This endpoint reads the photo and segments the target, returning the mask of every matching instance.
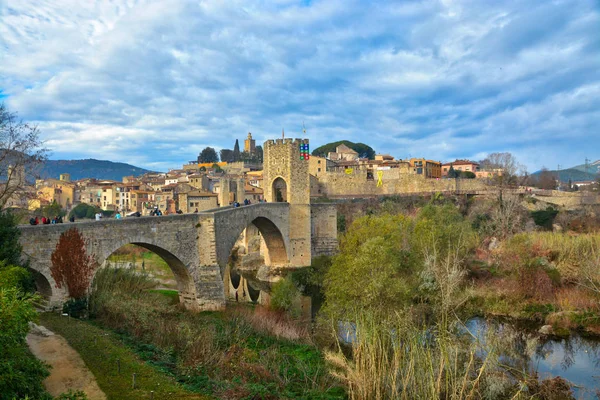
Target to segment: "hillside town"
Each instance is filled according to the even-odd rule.
[[[242,153],[237,147],[227,157],[222,150],[221,159],[228,157],[228,161],[202,162],[202,157],[164,173],[149,173],[139,176],[126,176],[120,181],[89,178],[72,180],[70,174],[64,173],[58,178],[36,179],[34,186],[26,184],[26,178],[17,171],[11,182],[20,187],[7,202],[7,207],[35,211],[54,204],[67,213],[79,204],[86,204],[102,210],[107,214],[136,215],[149,215],[157,210],[166,215],[176,213],[191,213],[236,204],[249,204],[263,201],[262,149],[248,132]],[[311,182],[311,198],[355,196],[373,194],[391,194],[443,190],[453,181],[445,178],[455,177],[475,178],[470,186],[481,184],[484,179],[502,175],[502,169],[485,170],[477,162],[462,160],[446,163],[423,158],[397,159],[387,154],[376,154],[373,159],[359,157],[359,153],[342,143],[324,157],[307,155]]]
[[[36,179],[35,185],[28,184],[23,172],[8,170],[13,177],[8,183],[19,187],[6,203],[6,207],[26,210],[34,212],[54,205],[54,209],[66,214],[80,204],[91,206],[107,215],[132,216],[183,213],[195,213],[224,206],[249,204],[265,201],[262,167],[262,149],[249,132],[241,152],[237,140],[233,150],[221,150],[221,162],[216,156],[216,152],[211,148],[204,149],[214,153],[210,158],[213,162],[204,162],[206,157],[201,153],[197,159],[165,173],[147,173],[140,176],[124,176],[121,181],[86,178],[73,181],[68,173],[60,174],[59,178]],[[306,160],[309,164],[311,198],[343,198],[420,193],[448,192],[460,190],[481,190],[503,176],[504,169],[465,159],[444,163],[426,158],[397,159],[389,154],[376,154],[371,158],[363,156],[342,142],[324,156],[306,155]],[[574,182],[569,185],[575,189],[595,184],[591,182]],[[553,186],[559,184],[551,177]],[[281,200],[285,201],[285,189]]]

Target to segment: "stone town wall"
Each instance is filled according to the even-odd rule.
[[[337,225],[337,208],[335,204],[311,204],[311,234],[312,258],[322,255],[326,255],[330,256],[335,254],[338,250]]]
[[[392,169],[383,171],[382,185],[377,187],[378,179],[376,173],[373,180],[367,179],[366,170],[358,170],[348,174],[344,172],[330,172],[320,177],[317,181],[311,179],[311,196],[317,197],[371,196],[400,194],[407,193],[440,192],[462,190],[486,190],[487,186],[482,181],[475,179],[431,179],[417,174],[404,174]]]

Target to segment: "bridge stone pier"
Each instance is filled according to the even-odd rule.
[[[51,275],[51,257],[63,233],[75,227],[85,239],[87,253],[93,256],[99,267],[113,253],[126,244],[133,244],[149,249],[164,259],[173,272],[176,279],[181,303],[192,310],[218,310],[225,306],[224,276],[231,252],[242,232],[249,226],[255,226],[262,237],[265,249],[265,264],[280,269],[301,267],[310,265],[311,258],[323,254],[331,254],[337,247],[336,205],[309,204],[308,161],[301,160],[298,145],[308,141],[290,140],[266,141],[265,146],[265,184],[270,185],[268,202],[234,208],[229,206],[200,213],[154,217],[132,217],[119,220],[108,220],[50,225],[21,226],[20,242],[23,247],[23,256],[35,272],[38,288],[43,287],[51,305],[57,305],[66,300],[68,293],[64,287],[59,289]],[[277,160],[269,159],[269,153],[278,155]]]

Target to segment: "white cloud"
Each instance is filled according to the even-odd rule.
[[[491,151],[514,151],[533,170],[541,164],[553,165],[559,154],[563,165],[579,164],[582,157],[600,158],[600,154],[582,154],[600,146],[599,129],[600,40],[597,35],[600,13],[594,0],[571,0],[544,3],[509,0],[501,2],[455,1],[412,1],[393,4],[352,1],[315,1],[308,5],[298,1],[167,1],[155,2],[124,0],[87,2],[38,0],[0,5],[0,88],[8,106],[29,121],[37,121],[55,157],[102,158],[149,167],[172,167],[194,158],[205,145],[226,149],[250,130],[259,141],[279,136],[283,126],[288,135],[300,134],[303,120],[314,147],[331,141],[345,139],[364,142],[400,157],[410,154],[444,160],[456,157],[478,157]]]

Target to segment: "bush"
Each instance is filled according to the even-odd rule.
[[[29,330],[29,322],[35,319],[37,315],[33,303],[39,297],[30,295],[25,295],[15,288],[6,288],[2,287],[0,293],[0,400],[6,400],[21,399],[27,397],[34,399],[43,399],[50,398],[43,388],[42,382],[49,374],[47,366],[33,356],[29,350],[25,340],[26,335]]]
[[[276,310],[289,312],[294,316],[299,316],[300,312],[299,308],[297,306],[300,299],[300,292],[292,280],[291,276],[289,276],[277,282],[273,285],[270,300],[270,306]]]
[[[20,265],[22,248],[19,243],[20,230],[17,227],[17,219],[15,215],[5,210],[0,210],[0,261],[4,261],[10,265]]]
[[[78,219],[88,218],[89,219],[94,219],[96,213],[103,212],[99,207],[93,206],[85,203],[81,203],[74,207],[69,214],[69,218],[74,217]]]
[[[88,303],[87,298],[83,297],[78,299],[70,299],[63,304],[62,312],[68,314],[72,317],[77,318],[86,318],[88,315]]]
[[[536,225],[537,225],[548,230],[552,230],[552,226],[557,215],[558,215],[559,211],[551,207],[547,207],[546,210],[542,210],[536,211],[531,212],[531,215]]]

